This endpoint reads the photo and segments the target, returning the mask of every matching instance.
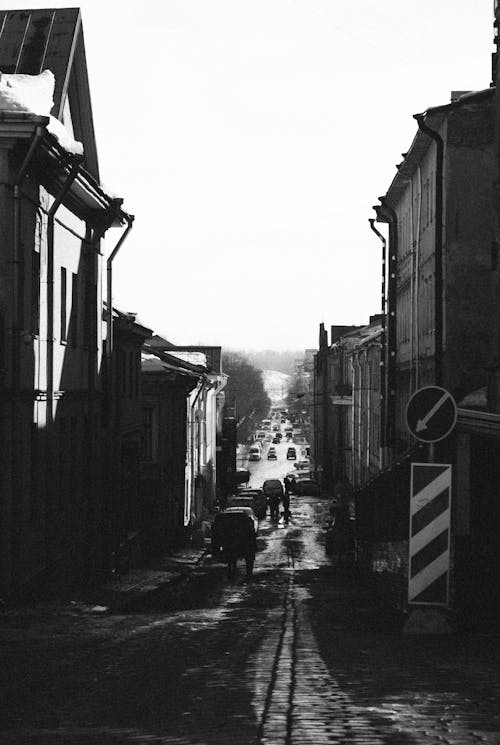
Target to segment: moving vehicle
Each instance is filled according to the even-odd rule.
[[[275,496],[281,498],[284,493],[282,482],[278,479],[268,479],[264,481],[262,488],[263,492],[267,498]]]
[[[267,457],[268,460],[278,460],[277,455],[275,450],[269,450]]]
[[[289,447],[287,450],[287,460],[295,460],[297,457],[296,448],[294,447]]]
[[[231,580],[234,576],[238,558],[245,558],[246,570],[248,576],[252,574],[256,551],[256,531],[255,522],[258,526],[257,519],[250,508],[240,508],[236,507],[217,514],[212,527],[212,555],[214,559],[222,558],[228,564],[228,575]]]
[[[262,456],[262,446],[260,442],[255,442],[250,446],[249,453],[249,461],[260,461]]]

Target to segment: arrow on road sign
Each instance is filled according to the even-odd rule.
[[[416,426],[416,431],[420,432],[427,429],[427,425],[430,420],[438,411],[450,396],[450,393],[446,391],[442,397],[438,400],[432,408],[423,419],[418,419]]]
[[[457,406],[452,394],[447,390],[439,386],[430,385],[419,389],[409,399],[406,410],[406,423],[411,434],[422,442],[430,443],[439,441],[448,436],[455,426],[457,415]]]

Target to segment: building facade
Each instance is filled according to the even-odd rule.
[[[132,219],[122,208],[122,201],[108,194],[100,184],[81,21],[78,9],[0,12],[0,68],[10,84],[0,92],[0,281],[1,415],[0,592],[6,596],[48,582],[70,584],[91,576],[107,565],[111,551],[110,528],[112,508],[106,486],[109,482],[109,431],[106,421],[106,389],[103,377],[105,333],[101,321],[104,296],[102,238],[113,227],[129,228]],[[43,114],[32,111],[23,91],[23,74],[28,74],[50,102]]]

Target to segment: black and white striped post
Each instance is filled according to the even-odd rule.
[[[448,633],[452,631],[445,614],[449,606],[451,523],[452,465],[434,463],[434,443],[447,437],[455,426],[457,415],[456,403],[449,391],[437,386],[428,386],[417,391],[409,400],[406,412],[407,427],[418,440],[429,444],[429,463],[411,463],[409,547],[408,592],[409,617],[404,629],[406,633]]]

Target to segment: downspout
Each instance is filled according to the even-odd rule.
[[[70,169],[65,182],[60,192],[51,205],[47,217],[47,379],[46,383],[47,393],[47,426],[49,429],[53,422],[54,378],[54,255],[54,224],[55,214],[69,191],[81,167],[82,159],[79,155],[72,159]]]
[[[414,197],[413,176],[410,181],[410,236],[411,258],[410,283],[410,326],[409,330],[410,334],[410,395],[414,393],[415,388],[414,383],[414,285],[415,263],[414,238],[414,212],[413,207]]]
[[[417,221],[415,259],[415,319],[416,323],[415,334],[415,386],[418,391],[420,385],[420,334],[419,311],[420,265],[420,244],[421,222],[422,194],[422,177],[420,165],[418,166],[418,190],[419,198],[417,214]]]
[[[129,215],[123,212],[127,226],[111,253],[107,260],[106,266],[107,278],[107,302],[106,317],[107,333],[106,348],[107,366],[109,378],[108,382],[110,393],[113,389],[113,374],[112,365],[113,343],[113,311],[112,288],[112,264],[132,228],[135,219],[134,215]],[[111,398],[109,403],[112,404]]]
[[[20,358],[21,334],[24,324],[24,254],[21,248],[21,229],[20,225],[21,209],[21,186],[45,132],[45,126],[37,125],[27,153],[14,180],[13,190],[14,194],[13,215],[13,252],[12,275],[13,309],[13,335],[12,386],[15,392],[19,392],[21,385],[21,362]]]
[[[387,243],[386,239],[378,230],[375,226],[375,219],[370,217],[368,221],[372,230],[382,243],[382,263],[381,286],[381,310],[382,314],[381,327],[381,347],[380,370],[380,388],[379,392],[380,400],[380,449],[379,456],[381,469],[385,466],[386,432],[386,393],[387,389],[386,372],[386,255]],[[373,208],[377,210],[378,206]]]
[[[388,449],[394,447],[394,443],[396,424],[396,371],[397,331],[396,315],[397,301],[397,281],[398,229],[397,215],[394,209],[388,205],[385,197],[379,197],[385,215],[379,213],[381,221],[389,223],[389,250],[387,300],[387,310],[388,314],[387,331],[387,385],[386,418],[385,422],[386,428],[385,444]]]
[[[443,174],[444,152],[444,142],[440,134],[425,124],[425,114],[415,114],[414,116],[420,130],[429,136],[436,144],[436,178],[435,201],[435,286],[434,290],[435,308],[435,349],[434,353],[435,365],[435,384],[441,387],[443,380]]]

